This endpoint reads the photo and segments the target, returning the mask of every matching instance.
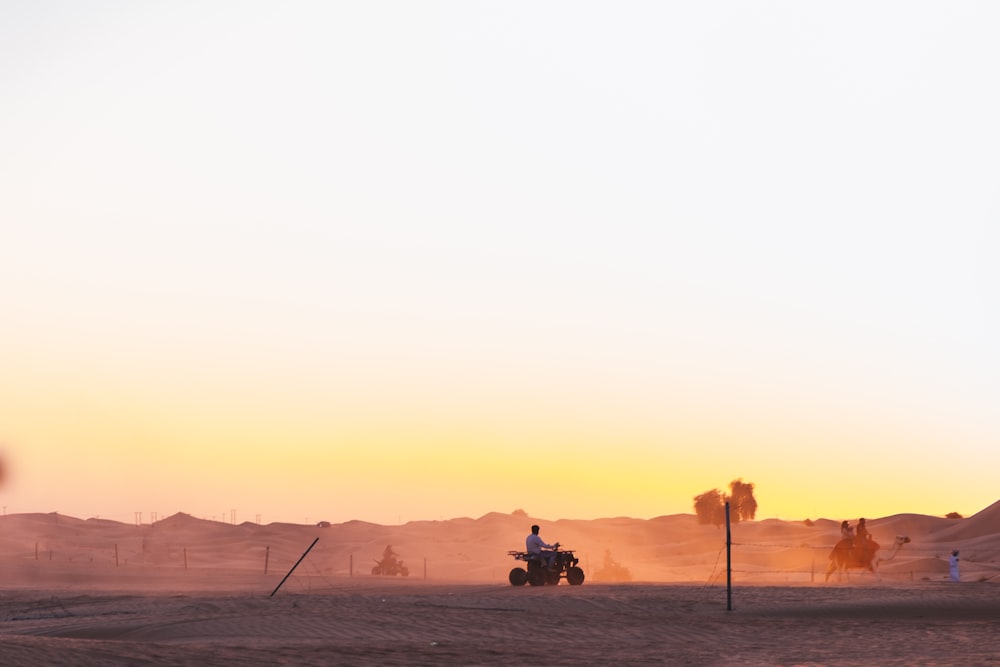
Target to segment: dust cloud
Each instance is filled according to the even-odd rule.
[[[139,582],[184,588],[205,579],[243,581],[264,589],[289,572],[315,539],[316,543],[285,584],[290,589],[320,590],[340,585],[349,579],[507,584],[510,569],[522,566],[507,553],[522,550],[531,524],[539,524],[541,538],[573,552],[586,576],[585,584],[632,582],[705,584],[725,580],[726,530],[699,523],[694,515],[682,514],[643,519],[622,517],[587,520],[552,520],[500,513],[441,521],[418,521],[389,526],[357,521],[321,525],[230,523],[205,520],[180,513],[155,522],[137,525],[97,519],[83,519],[54,514],[11,514],[0,519],[0,572],[30,572],[37,577],[55,575],[75,581]],[[995,563],[1000,555],[1000,503],[967,519],[902,515],[868,521],[875,540],[886,547],[903,533],[910,539],[881,570],[880,576],[935,579],[946,576],[946,557],[954,549],[963,549],[963,576],[991,579],[1000,573]],[[744,583],[821,583],[833,548],[839,538],[839,522],[825,519],[803,522],[771,520],[741,522],[732,528],[733,578]],[[384,568],[387,544],[401,567]]]

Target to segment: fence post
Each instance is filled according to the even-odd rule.
[[[115,559],[116,567],[120,566],[119,565],[119,553],[118,546],[119,545],[115,544]]]
[[[184,568],[186,572],[188,568],[188,563],[187,548],[185,547],[183,551],[184,557]]]
[[[725,504],[726,538],[727,562],[727,611],[732,611],[732,580],[731,557],[731,545],[732,547],[731,536],[730,509],[730,504],[727,500]]]
[[[269,544],[266,548],[265,554],[264,575],[268,575],[269,553],[270,549]]]

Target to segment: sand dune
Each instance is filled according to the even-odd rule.
[[[888,546],[898,534],[911,538],[892,560],[880,564],[878,576],[855,572],[823,582],[829,553],[839,534],[839,518],[804,522],[765,520],[740,523],[733,528],[734,610],[726,610],[724,530],[698,524],[693,515],[551,521],[504,514],[387,526],[354,521],[324,527],[288,524],[226,524],[178,514],[146,526],[52,514],[9,515],[0,519],[0,650],[5,665],[70,664],[506,664],[540,660],[559,665],[611,662],[618,664],[992,664],[1000,658],[993,636],[1000,614],[995,581],[1000,573],[1000,502],[964,520],[906,514],[868,520],[874,539]],[[505,552],[521,548],[530,523],[540,523],[543,537],[575,549],[589,579],[581,586],[510,587],[506,575],[514,563]],[[388,543],[409,566],[410,577],[372,576],[371,567]],[[606,552],[631,574],[631,583],[599,582]],[[954,549],[962,550],[962,583],[948,582],[946,556]],[[272,598],[273,590],[316,537],[315,547]]]
[[[514,563],[505,553],[521,548],[530,523],[540,524],[543,537],[575,550],[588,576],[601,569],[606,552],[631,572],[633,581],[703,583],[719,576],[726,531],[697,523],[694,515],[682,514],[643,520],[627,518],[549,521],[493,512],[477,519],[461,518],[444,521],[419,521],[390,526],[354,521],[326,526],[246,523],[233,525],[176,514],[155,523],[138,526],[100,519],[81,519],[58,514],[18,514],[0,518],[0,557],[5,565],[4,584],[15,584],[52,574],[131,580],[139,569],[151,578],[196,579],[194,572],[220,575],[284,575],[316,537],[320,539],[297,573],[298,584],[307,581],[311,587],[333,584],[344,578],[371,576],[371,567],[390,543],[415,577],[432,581],[503,582]],[[895,535],[907,535],[911,541],[890,561],[881,564],[882,573],[934,579],[952,549],[963,551],[962,573],[966,579],[991,578],[1000,572],[1000,502],[966,519],[952,519],[906,514],[868,520],[869,528],[887,556]],[[839,520],[823,519],[810,523],[767,520],[738,523],[732,529],[734,571],[746,582],[812,582],[825,568],[830,550],[838,538]]]

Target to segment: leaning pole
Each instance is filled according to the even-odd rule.
[[[269,597],[273,597],[276,593],[298,566],[309,552],[315,545],[319,539],[317,536],[312,543],[302,555],[272,592]]]

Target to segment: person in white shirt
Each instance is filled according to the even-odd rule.
[[[959,568],[959,551],[955,549],[949,559],[949,568],[951,581],[960,581]]]
[[[559,543],[557,542],[552,545],[546,543],[539,537],[539,525],[532,525],[531,530],[531,534],[526,537],[526,549],[529,554],[538,558],[547,568],[551,569],[556,555],[553,550],[558,549]]]

